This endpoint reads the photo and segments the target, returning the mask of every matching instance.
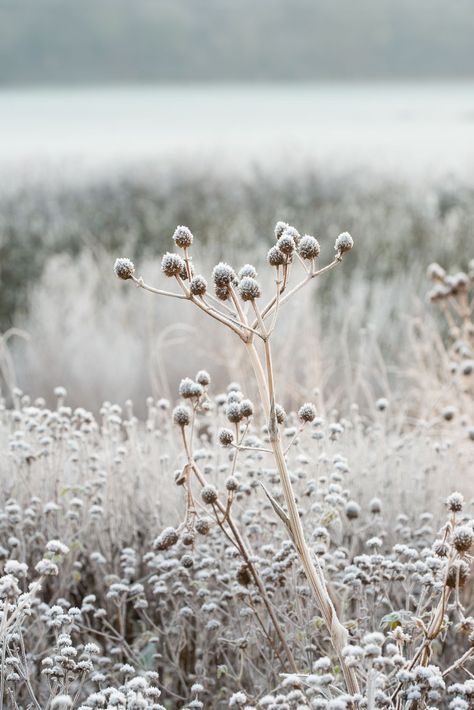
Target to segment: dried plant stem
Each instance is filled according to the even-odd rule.
[[[347,666],[342,650],[347,643],[348,633],[344,626],[340,622],[326,586],[325,580],[318,563],[314,561],[306,541],[293,490],[278,429],[272,422],[275,418],[275,411],[274,392],[270,393],[260,359],[254,343],[246,343],[246,347],[256,379],[264,409],[269,425],[271,445],[279,473],[288,513],[290,530],[305,573],[313,592],[329,633],[333,647],[337,653],[348,691],[353,695],[359,693],[359,685],[354,669]],[[266,343],[266,362],[270,364],[269,377],[270,386],[273,391],[273,372],[271,366],[271,353],[267,339]]]
[[[286,656],[292,672],[298,672],[297,666],[284,634],[267,593],[258,571],[253,563],[251,559],[251,555],[230,512],[222,503],[218,498],[215,505],[222,514],[231,531],[240,554],[248,568],[265,606]],[[207,486],[207,480],[193,457],[185,434],[183,429],[182,435],[187,459],[201,486]]]

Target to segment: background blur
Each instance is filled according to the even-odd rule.
[[[67,386],[71,403],[97,408],[103,399],[143,401],[148,394],[173,396],[177,379],[206,365],[222,383],[240,367],[232,346],[184,304],[160,302],[115,280],[111,267],[116,256],[129,255],[149,281],[160,282],[159,263],[177,224],[186,223],[196,235],[195,260],[203,270],[222,257],[238,266],[250,259],[262,264],[277,220],[282,219],[320,238],[323,259],[329,259],[338,232],[351,231],[357,246],[342,268],[319,285],[318,292],[288,308],[280,352],[290,398],[303,387],[319,385],[334,406],[345,396],[362,403],[405,386],[412,358],[410,329],[416,317],[426,323],[434,315],[425,301],[425,268],[432,260],[459,271],[473,255],[474,81],[474,10],[470,1],[348,0],[191,0],[0,0],[0,315],[2,388],[7,392],[15,383],[33,396],[48,396],[56,384]],[[188,345],[191,333],[205,333],[195,348]],[[301,348],[301,328],[312,335]],[[346,383],[340,382],[342,356]]]

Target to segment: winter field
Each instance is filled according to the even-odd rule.
[[[74,174],[74,167],[42,174],[10,176],[3,162],[0,195],[0,654],[0,710],[145,710],[197,708],[371,710],[474,709],[474,597],[471,574],[474,532],[474,187],[468,169],[406,179],[407,169],[381,174],[371,166],[324,169],[312,159],[232,166],[182,158]]]

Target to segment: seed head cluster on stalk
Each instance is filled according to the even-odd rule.
[[[352,237],[346,232],[336,237],[334,258],[325,266],[319,267],[320,246],[317,240],[309,235],[301,236],[296,228],[279,221],[275,228],[275,244],[268,253],[267,260],[270,267],[274,269],[275,292],[264,305],[260,305],[262,294],[256,269],[247,263],[238,273],[226,262],[217,263],[212,272],[213,295],[203,275],[195,274],[194,265],[189,250],[194,240],[190,230],[179,225],[172,237],[180,252],[168,252],[162,257],[161,268],[164,275],[175,282],[177,289],[172,291],[151,286],[135,275],[134,265],[129,259],[119,258],[115,263],[115,273],[120,278],[133,281],[138,287],[159,295],[187,300],[210,317],[218,321],[241,340],[247,352],[253,371],[270,437],[270,445],[278,471],[286,510],[271,498],[274,509],[285,526],[298,554],[307,579],[323,618],[333,647],[339,659],[348,693],[355,698],[359,693],[359,683],[355,669],[348,663],[343,651],[348,641],[348,632],[339,619],[322,570],[317,559],[312,555],[304,533],[287,464],[277,413],[277,384],[275,380],[271,343],[272,334],[277,326],[279,311],[291,297],[313,280],[334,268],[353,247]],[[202,498],[206,504],[217,505],[217,493],[206,484],[190,450],[184,429],[193,419],[186,408],[180,407],[175,413],[175,420],[183,432],[183,441],[188,458],[184,481],[192,471],[203,485]],[[200,398],[199,384],[183,380],[180,395],[196,401]],[[239,436],[240,404],[230,402],[228,418],[236,427],[235,436]],[[314,406],[307,402],[300,410],[300,419],[303,424],[315,418]],[[295,671],[294,662],[276,618],[275,626],[289,663]],[[221,503],[223,522],[228,514],[227,506]],[[224,445],[232,445],[228,433],[224,435]],[[268,603],[267,610],[271,615],[271,607]],[[296,284],[291,280],[296,275]],[[245,556],[244,548],[239,551]]]

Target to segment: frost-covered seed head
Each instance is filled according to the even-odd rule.
[[[173,419],[174,423],[181,427],[188,426],[191,421],[191,413],[189,409],[185,406],[179,405],[174,409],[173,414]]]
[[[373,498],[369,503],[369,509],[372,514],[380,514],[382,509],[382,504],[379,498]]]
[[[185,266],[184,262],[180,255],[175,253],[167,252],[162,258],[161,264],[161,268],[164,274],[169,277],[179,276],[182,270]]]
[[[239,283],[239,292],[241,297],[243,301],[251,301],[256,299],[261,296],[261,290],[259,285],[255,279],[249,276],[245,276]]]
[[[238,490],[239,486],[238,480],[234,477],[233,476],[229,476],[225,481],[225,485],[227,490],[232,492]]]
[[[218,433],[218,438],[219,442],[222,446],[227,447],[231,445],[234,439],[234,435],[232,431],[226,428],[221,428]]]
[[[273,246],[268,252],[267,256],[267,260],[270,265],[275,267],[283,265],[285,262],[285,255],[280,250],[277,246]]]
[[[190,291],[192,295],[197,296],[202,296],[206,293],[207,289],[207,282],[205,278],[201,275],[197,275],[192,278],[190,285]]]
[[[315,258],[319,256],[320,252],[320,246],[318,241],[312,236],[308,235],[304,235],[301,239],[298,245],[298,252],[302,258],[310,260]]]
[[[237,423],[241,421],[242,417],[241,409],[239,403],[236,402],[232,402],[227,405],[225,412],[228,420],[232,423]]]
[[[342,232],[337,238],[335,242],[335,250],[338,254],[342,254],[349,251],[353,248],[353,240],[351,236],[348,232]]]
[[[285,222],[281,221],[278,221],[275,226],[274,231],[275,236],[276,240],[279,240],[283,234],[288,228],[289,230],[289,224]]]
[[[203,386],[189,378],[185,378],[180,382],[179,389],[179,393],[181,397],[190,399],[188,398],[200,397],[203,393]]]
[[[218,494],[216,488],[210,484],[203,487],[201,491],[201,497],[204,503],[210,505],[216,502],[218,498]]]
[[[275,413],[276,419],[278,424],[283,424],[285,421],[287,416],[286,412],[283,407],[279,404],[275,404]]]
[[[453,535],[453,544],[458,553],[462,553],[467,552],[471,547],[473,543],[474,539],[474,533],[472,527],[467,525],[463,525],[456,528]]]
[[[192,556],[188,554],[186,554],[181,557],[181,563],[184,567],[188,569],[193,567],[194,561]]]
[[[124,280],[131,279],[135,272],[135,267],[133,263],[130,259],[122,257],[123,258],[117,258],[114,265],[114,271],[117,277]]]
[[[454,512],[461,512],[463,508],[464,502],[464,498],[462,494],[458,492],[454,492],[447,498],[447,506],[449,511]]]
[[[204,519],[200,519],[198,520],[197,520],[195,525],[195,529],[197,533],[204,536],[208,534],[210,529],[210,526],[208,521]]]
[[[177,226],[177,227],[173,235],[173,239],[178,247],[183,248],[187,248],[191,246],[193,242],[193,235],[189,229],[185,226]]]
[[[449,546],[445,541],[441,540],[436,540],[433,544],[433,552],[439,557],[447,557],[449,553]]]
[[[216,287],[228,287],[235,279],[235,273],[231,266],[224,262],[221,262],[214,267],[212,274],[213,281]]]
[[[349,501],[346,505],[345,510],[346,517],[350,520],[359,518],[360,513],[360,507],[358,503],[354,501]]]
[[[427,274],[428,278],[434,281],[438,281],[443,282],[446,276],[446,271],[437,263],[433,263],[428,266],[427,270]]]
[[[168,549],[176,544],[179,540],[179,536],[176,530],[172,527],[167,527],[162,532],[154,541],[153,545],[155,550],[163,551]]]
[[[252,416],[254,411],[253,403],[249,399],[245,399],[240,402],[240,412],[242,416],[243,417],[247,418]]]
[[[469,575],[470,568],[468,564],[463,560],[457,560],[450,565],[448,572],[446,581],[446,585],[451,588],[455,588],[457,586],[462,587],[465,583]]]
[[[218,299],[222,301],[224,301],[229,300],[230,296],[230,288],[227,286],[215,286],[215,294]]]
[[[208,372],[204,370],[200,370],[196,375],[196,382],[202,386],[202,387],[206,387],[210,385],[211,380],[211,376]]]
[[[295,240],[291,234],[287,230],[278,241],[277,244],[278,249],[284,254],[288,256],[292,255],[295,250],[296,246]]]
[[[257,272],[254,266],[250,264],[246,264],[239,270],[238,275],[239,280],[241,280],[246,277],[249,277],[254,279],[257,278]]]
[[[298,411],[298,415],[299,419],[303,422],[311,422],[315,419],[316,415],[316,407],[311,403],[304,403]]]

